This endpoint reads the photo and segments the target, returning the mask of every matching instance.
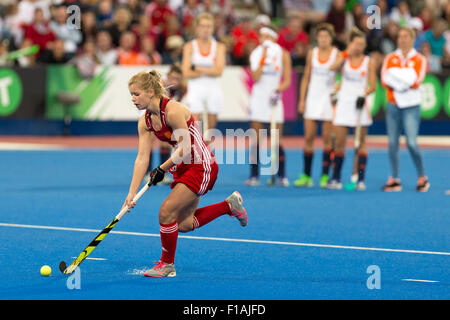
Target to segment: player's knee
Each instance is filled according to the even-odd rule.
[[[167,223],[172,223],[176,218],[176,213],[174,209],[173,211],[173,207],[171,204],[170,200],[165,200],[160,207],[159,216],[160,223],[169,224]]]

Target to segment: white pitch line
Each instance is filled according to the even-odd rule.
[[[450,256],[450,252],[429,251],[415,250],[399,249],[379,248],[371,247],[349,246],[339,245],[321,244],[294,242],[273,241],[267,240],[260,240],[244,239],[228,238],[208,237],[190,236],[180,235],[179,238],[202,240],[206,240],[230,242],[252,243],[259,244],[283,245],[290,246],[299,246],[308,247],[325,248],[344,249],[351,250],[374,251],[404,253],[426,254],[433,255],[441,255]],[[28,225],[18,224],[0,223],[0,227],[13,227],[22,228],[43,229],[50,230],[69,231],[88,232],[97,233],[102,230],[62,227],[50,226]],[[116,234],[129,235],[152,237],[160,237],[160,234],[119,231],[111,231],[110,233]]]
[[[439,281],[432,280],[428,280],[414,279],[400,279],[403,281],[416,282],[431,283],[438,283]]]

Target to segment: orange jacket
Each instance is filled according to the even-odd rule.
[[[397,50],[387,55],[383,62],[381,73],[381,82],[383,87],[387,88],[387,99],[389,103],[396,104],[394,89],[390,87],[384,82],[384,76],[390,68],[412,68],[417,75],[417,80],[411,85],[407,91],[402,93],[402,96],[410,94],[411,98],[411,105],[417,105],[421,104],[419,90],[420,92],[420,87],[425,77],[427,70],[427,63],[425,57],[414,49],[409,51],[406,57],[403,57],[401,50],[397,49]]]

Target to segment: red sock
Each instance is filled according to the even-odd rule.
[[[172,223],[168,224],[160,224],[160,232],[162,247],[162,252],[161,261],[167,263],[174,263],[178,234],[178,225],[176,220]]]
[[[229,205],[227,201],[222,201],[222,202],[211,205],[205,207],[199,208],[195,211],[193,221],[193,230],[202,226],[212,221],[222,215],[227,214],[231,212]]]

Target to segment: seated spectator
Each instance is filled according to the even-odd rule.
[[[437,56],[432,54],[430,44],[426,41],[421,44],[420,51],[425,57],[428,64],[428,66],[427,71],[433,73],[438,73],[442,71],[441,59]]]
[[[95,14],[93,11],[83,11],[81,15],[81,23],[82,41],[79,46],[83,46],[86,41],[91,40],[95,40],[97,32],[97,30]]]
[[[117,54],[117,50],[112,47],[112,39],[110,34],[105,30],[101,30],[103,31],[98,32],[96,39],[96,44],[97,48],[96,55],[99,60],[99,63],[103,65],[112,65],[116,64],[118,59]]]
[[[328,13],[326,17],[325,22],[332,24],[335,30],[336,36],[341,42],[345,42],[345,35],[348,28],[347,23],[347,18],[346,5],[345,0],[334,0]]]
[[[174,15],[174,11],[170,7],[167,2],[167,0],[154,0],[146,6],[144,11],[145,15],[151,19],[152,25],[158,27],[161,33],[164,30],[168,19],[173,15]]]
[[[230,33],[232,37],[233,43],[232,60],[234,64],[241,65],[248,65],[248,59],[251,52],[258,44],[259,40],[258,34],[251,26],[251,21],[249,17],[243,17],[242,21],[236,25],[232,28]]]
[[[390,21],[387,25],[383,30],[383,34],[380,47],[381,47],[381,52],[385,55],[386,55],[392,52],[396,49],[397,37],[399,29],[399,25],[394,21]]]
[[[24,39],[28,39],[34,44],[39,45],[40,49],[38,55],[42,54],[49,44],[57,39],[54,33],[50,27],[49,21],[44,18],[43,11],[40,9],[36,9],[34,12],[34,18],[31,24],[24,26],[23,31],[23,35]]]
[[[425,6],[421,11],[418,17],[420,19],[421,19],[423,26],[423,31],[427,31],[432,27],[433,21],[433,14],[432,10],[428,7]]]
[[[134,45],[136,40],[135,35],[131,32],[126,32],[121,35],[120,41],[120,46],[117,51],[118,57],[118,65],[150,65],[148,58],[144,55],[133,50]]]
[[[146,57],[151,65],[159,65],[162,63],[162,59],[161,55],[157,52],[155,48],[155,44],[153,38],[148,36],[146,36],[141,39],[141,48],[140,53]]]
[[[182,37],[177,35],[172,35],[167,39],[166,44],[166,50],[163,51],[162,60],[162,64],[167,64],[171,65],[175,63],[181,63],[182,59],[182,54],[184,43],[184,41]]]
[[[29,24],[32,22],[34,15],[34,11],[38,8],[42,10],[45,19],[48,20],[51,18],[50,13],[49,5],[48,1],[44,0],[23,0],[18,3],[18,16],[20,21],[24,24]]]
[[[398,6],[393,8],[390,15],[390,19],[394,21],[399,24],[400,27],[405,27],[409,26],[409,21],[411,18],[410,9],[408,4],[407,1],[403,0],[396,5]]]
[[[36,63],[36,59],[37,55],[35,54],[30,54],[32,55],[28,55],[20,57],[16,60],[18,66],[23,67],[33,67]],[[29,47],[33,45],[32,41],[29,39],[24,39],[24,40],[18,49],[24,49]]]
[[[5,7],[4,12],[4,29],[10,34],[9,39],[13,39],[14,45],[18,46],[22,43],[23,35],[22,21],[20,19],[18,12],[18,8],[17,4],[10,4]],[[3,36],[2,39],[6,39]]]
[[[292,66],[300,72],[302,72],[306,64],[306,59],[308,48],[308,47],[305,43],[300,41],[296,43],[292,53],[291,56],[292,62]]]
[[[139,52],[141,43],[141,38],[148,36],[149,36],[154,39],[155,44],[158,40],[160,31],[158,27],[154,27],[151,23],[151,21],[147,16],[143,15],[139,18],[138,24],[133,26],[132,31],[135,34],[136,38],[136,42],[135,46],[134,51]]]
[[[54,19],[50,23],[50,27],[57,38],[63,40],[65,46],[65,50],[71,57],[75,54],[82,39],[82,35],[80,30],[71,27],[66,23],[68,18],[67,11],[67,7],[63,6],[60,6],[55,9],[54,14]]]
[[[300,15],[296,15],[289,16],[288,20],[287,25],[279,31],[278,43],[281,47],[285,49],[291,54],[297,42],[302,42],[306,45],[308,45],[309,41],[307,33],[303,29],[303,21]]]
[[[441,58],[444,56],[444,49],[446,40],[443,35],[446,30],[448,30],[448,26],[446,20],[441,19],[434,22],[432,28],[425,33],[425,37],[426,41],[430,44],[432,54],[437,56]]]
[[[206,12],[212,14],[213,16],[221,12],[221,8],[219,4],[219,1],[211,0],[203,0],[202,3],[199,4],[199,12]]]
[[[66,53],[65,48],[65,43],[62,39],[58,39],[51,43],[53,44],[48,46],[48,49],[47,49],[38,57],[37,62],[45,64],[63,64],[67,63],[70,59],[71,57]]]
[[[112,25],[113,21],[113,17],[114,13],[112,0],[102,0],[98,3],[98,7],[97,13],[96,15],[98,24],[102,27],[109,27]]]
[[[100,62],[96,55],[96,47],[95,42],[91,40],[87,40],[83,45],[81,53],[75,57],[73,62],[76,66],[78,71],[82,78],[87,79],[91,79],[95,74],[96,69]]]
[[[182,28],[186,28],[191,25],[195,18],[200,12],[200,10],[198,0],[184,0],[185,4],[178,9],[175,15],[179,18],[178,19],[181,24]]]
[[[111,26],[107,28],[108,31],[111,35],[114,46],[119,46],[120,36],[125,32],[131,31],[131,21],[132,17],[130,11],[124,7],[119,7],[115,12],[113,18],[113,22]]]
[[[166,44],[167,39],[171,36],[176,35],[182,35],[180,27],[180,23],[175,15],[174,15],[167,17],[167,22],[165,28],[161,34],[160,34],[157,45],[157,49],[159,52],[163,52],[165,50]],[[191,28],[187,27],[184,31],[188,30]],[[193,25],[194,24],[194,20],[193,19],[192,24]]]
[[[141,16],[143,16],[143,9],[141,3],[143,1],[137,0],[127,0],[125,4],[126,8],[127,8],[131,15],[131,24],[133,25],[138,23]]]

